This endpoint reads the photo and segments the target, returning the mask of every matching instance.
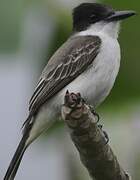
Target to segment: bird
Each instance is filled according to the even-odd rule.
[[[64,100],[64,96],[67,90],[74,92],[80,92],[83,98],[96,109],[105,99],[109,94],[113,86],[119,71],[121,55],[118,39],[120,28],[120,22],[123,20],[136,14],[135,11],[128,10],[124,11],[118,11],[112,8],[111,6],[99,3],[87,3],[85,2],[74,8],[72,13],[73,25],[72,32],[70,36],[62,46],[52,55],[42,73],[32,96],[29,102],[29,114],[23,126],[22,138],[13,157],[3,180],[14,180],[19,166],[25,151],[30,144],[43,132],[53,125],[61,114],[61,108]]]

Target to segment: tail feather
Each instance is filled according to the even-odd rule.
[[[3,180],[14,180],[15,177],[21,161],[23,156],[26,149],[30,143],[27,144],[27,141],[30,134],[30,131],[33,125],[32,117],[29,116],[27,119],[25,125],[24,123],[23,136],[21,140],[13,157],[11,161],[7,171]]]
[[[18,147],[11,161],[7,171],[5,175],[4,180],[14,180],[14,178],[15,176],[21,161],[24,153],[27,147],[26,148],[25,142],[26,144],[26,139],[23,137],[20,142]]]

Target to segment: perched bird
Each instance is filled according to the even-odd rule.
[[[32,97],[31,97],[29,105],[29,115],[23,126],[23,135],[18,147],[6,173],[4,180],[13,180],[15,176],[21,161],[23,155],[28,146],[45,130],[47,130],[56,120],[60,114],[60,110],[63,103],[64,96],[67,90],[74,92],[80,92],[84,99],[95,108],[107,97],[112,88],[119,70],[120,64],[120,47],[118,41],[118,36],[120,24],[120,21],[131,16],[135,15],[135,11],[116,11],[109,6],[96,3],[83,3],[73,10],[73,33],[68,39],[54,54],[50,59],[47,64],[41,75]]]

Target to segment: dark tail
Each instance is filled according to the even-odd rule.
[[[15,177],[21,161],[25,151],[28,146],[29,144],[28,142],[28,145],[26,143],[28,139],[30,132],[30,131],[32,127],[33,123],[34,122],[30,123],[31,118],[30,115],[27,119],[25,125],[24,123],[23,136],[21,140],[13,157],[11,161],[7,171],[3,180],[14,180]]]
[[[5,180],[14,180],[14,178],[16,174],[21,161],[24,153],[26,149],[27,148],[25,144],[26,142],[26,140],[24,136],[23,137],[20,142],[16,151],[11,161],[5,176],[4,179]]]

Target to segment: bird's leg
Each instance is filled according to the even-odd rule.
[[[95,111],[94,107],[90,105],[89,107],[93,115],[97,118],[97,122],[95,123],[98,123],[100,119],[100,118],[99,114]]]
[[[74,94],[76,93],[69,93],[68,89],[66,92],[65,99],[65,103],[66,105],[68,101],[69,103],[71,108],[74,109],[77,105],[81,105],[82,102],[82,104],[85,103],[87,102],[82,98],[80,93]],[[94,110],[93,106],[90,105],[89,107],[94,116],[97,118],[97,122],[95,123],[98,123],[100,119],[100,117],[98,113],[97,114],[95,110]]]
[[[103,125],[99,124],[98,126],[102,131],[103,132],[106,139],[106,143],[104,144],[108,144],[109,140],[109,137],[106,131],[103,130]]]

